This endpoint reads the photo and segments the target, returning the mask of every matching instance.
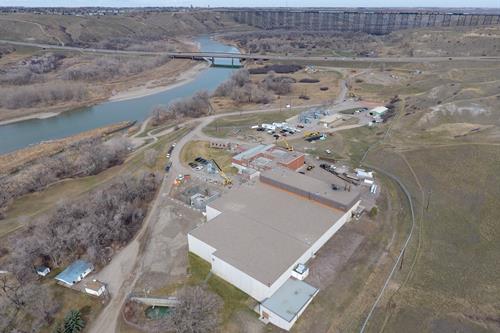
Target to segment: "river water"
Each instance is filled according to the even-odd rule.
[[[201,90],[213,91],[217,86],[228,78],[235,69],[229,68],[209,68],[200,72],[195,79],[182,85],[163,92],[128,100],[108,102],[89,107],[68,111],[54,117],[43,119],[32,119],[20,122],[0,126],[0,154],[10,152],[39,142],[68,136],[121,121],[132,120],[142,121],[148,117],[153,107],[159,104],[167,105],[174,100],[192,95]],[[237,48],[220,43],[206,35],[195,40],[200,44],[201,51],[212,52],[238,52]],[[231,64],[231,59],[218,59],[215,64]]]

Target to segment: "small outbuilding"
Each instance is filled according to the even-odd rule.
[[[49,267],[43,266],[40,266],[36,267],[36,273],[40,276],[44,277],[48,275],[50,272],[51,271]]]
[[[259,307],[260,320],[266,323],[269,322],[285,330],[290,330],[293,325],[319,291],[320,290],[302,281],[293,278],[289,278],[273,295],[262,302]]]
[[[103,283],[95,279],[91,281],[86,283],[85,282],[85,287],[84,289],[86,293],[99,297],[106,291],[106,287]]]
[[[54,278],[65,285],[70,287],[79,282],[84,278],[91,272],[92,272],[94,268],[92,264],[86,261],[82,260],[76,260],[69,266],[63,271]]]
[[[388,108],[384,106],[379,106],[374,108],[369,111],[369,114],[374,117],[379,117],[381,116],[388,111]]]

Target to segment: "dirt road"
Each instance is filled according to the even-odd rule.
[[[279,111],[281,108],[269,108],[218,114],[186,121],[183,126],[195,125],[191,131],[178,141],[170,159],[172,163],[171,171],[163,180],[157,196],[143,224],[136,237],[112,259],[110,263],[97,274],[97,279],[106,282],[112,299],[88,329],[91,333],[116,332],[117,324],[123,306],[128,296],[132,291],[136,283],[144,272],[145,263],[151,264],[151,253],[142,250],[147,244],[156,242],[159,236],[158,229],[172,227],[172,220],[160,212],[171,189],[175,175],[189,173],[193,171],[181,164],[180,153],[184,145],[190,141],[203,139],[222,140],[209,137],[201,130],[217,118],[238,115]],[[140,131],[133,136],[133,140],[141,140],[148,138],[156,140],[160,137],[172,132],[175,128],[170,128],[155,134],[150,130],[145,138],[137,136],[146,129],[148,120],[141,125]],[[346,83],[342,79],[340,92],[336,100],[337,103],[343,101],[347,93]],[[302,106],[297,108],[304,108],[321,106],[321,104]],[[175,241],[174,246],[179,246]],[[162,258],[163,261],[169,258]]]

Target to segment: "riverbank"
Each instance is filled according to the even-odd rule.
[[[160,83],[156,80],[151,80],[140,86],[133,87],[129,89],[118,92],[109,98],[108,101],[124,101],[147,96],[166,91],[180,86],[189,82],[193,81],[200,72],[209,67],[208,63],[199,62],[191,68],[181,73],[176,77],[171,80],[171,83]]]
[[[79,141],[106,136],[126,129],[134,125],[135,123],[131,121],[126,121],[117,123],[87,131],[71,136],[60,139],[43,142],[9,153],[0,155],[0,170],[4,173],[9,173],[25,164],[29,163],[37,159],[44,157],[49,156],[61,151],[66,147]]]
[[[208,64],[203,62],[179,59],[173,59],[164,65],[149,71],[128,77],[117,79],[111,82],[99,83],[93,86],[89,86],[88,96],[85,100],[62,103],[50,106],[42,106],[34,108],[29,108],[13,110],[9,109],[0,109],[0,126],[32,119],[44,119],[56,116],[64,112],[71,111],[76,109],[89,107],[109,101],[121,101],[144,97],[169,90],[180,86],[194,80],[201,71],[208,68]]]
[[[60,113],[56,112],[42,112],[44,113],[39,113],[27,116],[19,117],[7,120],[1,121],[0,122],[0,126],[2,125],[6,125],[12,123],[28,120],[33,119],[45,119],[56,116]]]

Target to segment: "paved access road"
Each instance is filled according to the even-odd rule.
[[[136,55],[167,55],[176,58],[228,58],[239,59],[268,60],[286,60],[324,62],[334,61],[355,62],[368,62],[366,63],[381,62],[413,63],[432,62],[467,61],[492,62],[496,62],[500,61],[500,56],[481,56],[459,57],[350,57],[314,56],[272,55],[250,54],[215,52],[158,52],[136,51],[117,50],[75,47],[60,45],[35,43],[5,40],[0,40],[0,43],[49,49],[55,49],[82,52],[115,54]]]

